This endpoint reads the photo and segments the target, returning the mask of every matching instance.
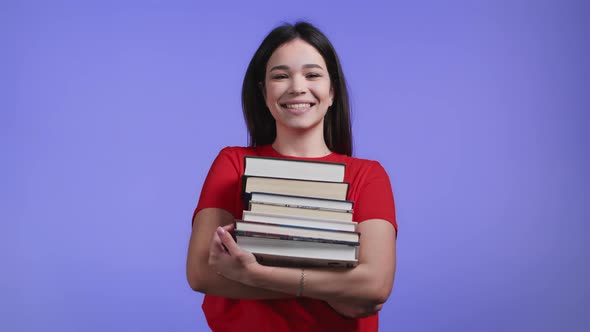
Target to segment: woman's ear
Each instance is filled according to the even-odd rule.
[[[330,89],[330,102],[329,106],[330,108],[333,104],[334,94],[334,90],[332,86]]]

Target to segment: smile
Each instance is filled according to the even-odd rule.
[[[316,104],[310,103],[298,103],[296,104],[281,104],[281,107],[289,109],[293,109],[295,110],[302,109],[306,109]]]

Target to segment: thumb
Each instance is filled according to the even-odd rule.
[[[238,254],[241,250],[234,240],[230,233],[225,229],[222,227],[218,227],[216,231],[222,243],[226,248],[228,250],[229,254],[233,256]]]
[[[226,231],[231,233],[234,229],[235,228],[235,224],[234,223],[230,223],[230,224],[223,226],[223,229]]]

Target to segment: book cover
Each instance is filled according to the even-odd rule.
[[[300,196],[315,198],[322,198],[338,200],[346,200],[349,188],[349,183],[345,182],[332,182],[290,179],[242,175],[242,193],[246,199],[249,193],[256,192],[261,192],[277,194]]]
[[[314,218],[338,220],[341,221],[352,221],[352,213],[329,210],[294,207],[275,204],[261,203],[250,201],[249,210],[255,212],[270,213]]]
[[[303,208],[331,210],[336,211],[348,212],[353,213],[354,202],[349,200],[338,200],[322,198],[317,198],[298,196],[277,194],[260,192],[252,192],[248,194],[248,200],[261,203],[274,204],[278,204],[286,206]]]
[[[358,248],[354,246],[313,242],[294,241],[281,239],[258,237],[252,237],[250,234],[242,235],[238,233],[236,237],[238,243],[243,249],[252,253],[256,256],[258,261],[266,265],[281,266],[303,266],[342,267],[351,267],[357,265]]]
[[[251,156],[245,156],[244,161],[245,169],[244,174],[250,176],[259,176],[296,179],[319,181],[340,182],[344,181],[345,163],[343,163],[303,160],[271,157]]]
[[[273,223],[253,221],[238,220],[234,221],[236,229],[266,232],[270,232],[296,236],[311,237],[349,241],[358,241],[360,233],[356,231],[350,231],[330,229],[306,226],[287,224],[278,225]]]
[[[284,256],[280,256],[275,254],[261,253],[257,253],[255,256],[260,264],[268,266],[289,267],[319,267],[342,268],[352,268],[358,265],[358,261],[353,261],[329,259],[321,259],[304,257]]]
[[[283,225],[289,225],[311,227],[322,229],[326,229],[350,231],[355,231],[356,229],[357,223],[349,221],[345,221],[326,219],[312,218],[299,216],[295,216],[276,214],[256,212],[245,210],[242,213],[242,220]]]
[[[233,233],[237,236],[252,237],[257,237],[269,239],[274,239],[288,241],[293,241],[310,242],[330,244],[351,246],[355,247],[360,244],[359,240],[355,241],[341,240],[329,239],[317,237],[311,237],[285,234],[268,232],[263,232],[243,230],[236,229]]]

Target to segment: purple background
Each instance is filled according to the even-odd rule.
[[[589,253],[583,239],[589,235],[589,200],[590,8],[588,1],[397,1],[389,4],[257,1],[204,3],[193,1],[5,1],[0,4],[0,134],[2,147],[1,198],[2,285],[0,331],[207,331],[200,305],[203,296],[190,290],[184,276],[191,215],[210,164],[222,146],[246,144],[247,137],[240,109],[240,86],[248,61],[266,33],[280,22],[307,18],[325,31],[339,52],[352,94],[356,156],[380,160],[389,173],[394,187],[400,231],[398,242],[398,269],[393,293],[381,314],[382,331],[581,331],[590,329]]]

